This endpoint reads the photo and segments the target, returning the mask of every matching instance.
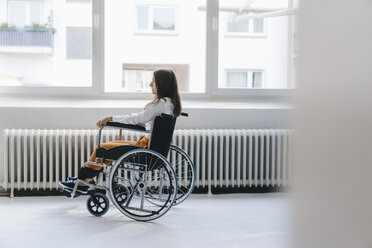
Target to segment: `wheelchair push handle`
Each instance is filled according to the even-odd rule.
[[[179,115],[186,117],[190,116],[189,115],[189,114],[185,112],[181,112],[181,114]]]

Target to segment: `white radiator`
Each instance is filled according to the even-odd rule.
[[[291,182],[293,131],[285,129],[268,130],[175,130],[173,138],[173,144],[178,145],[190,155],[196,167],[196,188],[205,187],[211,193],[211,187],[249,187],[289,186]],[[28,189],[35,190],[58,189],[58,181],[64,180],[69,176],[76,176],[80,167],[90,156],[97,142],[97,130],[8,130],[4,131],[4,148],[3,173],[0,177],[0,186],[6,190],[10,188],[12,198],[15,190]],[[118,139],[119,130],[104,130],[102,142]],[[135,132],[123,131],[123,140],[138,140],[142,134]]]

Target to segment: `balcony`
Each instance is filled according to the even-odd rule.
[[[54,34],[55,30],[52,28],[27,28],[21,29],[9,28],[4,29],[0,29],[0,52],[17,53],[43,53],[50,54],[53,52],[54,40]]]

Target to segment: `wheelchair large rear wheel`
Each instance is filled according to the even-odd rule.
[[[177,178],[178,186],[178,190],[176,199],[174,205],[180,204],[182,202],[190,195],[193,190],[195,182],[195,167],[191,159],[186,152],[179,147],[171,144],[168,156],[168,160],[172,165],[175,171]]]
[[[136,149],[126,153],[117,160],[110,174],[110,193],[114,204],[123,214],[133,219],[140,221],[148,221],[156,219],[165,214],[171,207],[176,199],[177,189],[177,181],[175,173],[170,163],[160,154],[154,151],[146,149]],[[115,185],[123,185],[130,191],[124,204],[122,200],[115,192]]]

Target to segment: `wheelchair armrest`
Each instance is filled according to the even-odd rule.
[[[127,129],[135,131],[146,132],[150,132],[145,129],[145,127],[137,125],[125,124],[117,122],[115,122],[109,121],[111,122],[107,122],[105,126],[114,127],[118,128]]]

